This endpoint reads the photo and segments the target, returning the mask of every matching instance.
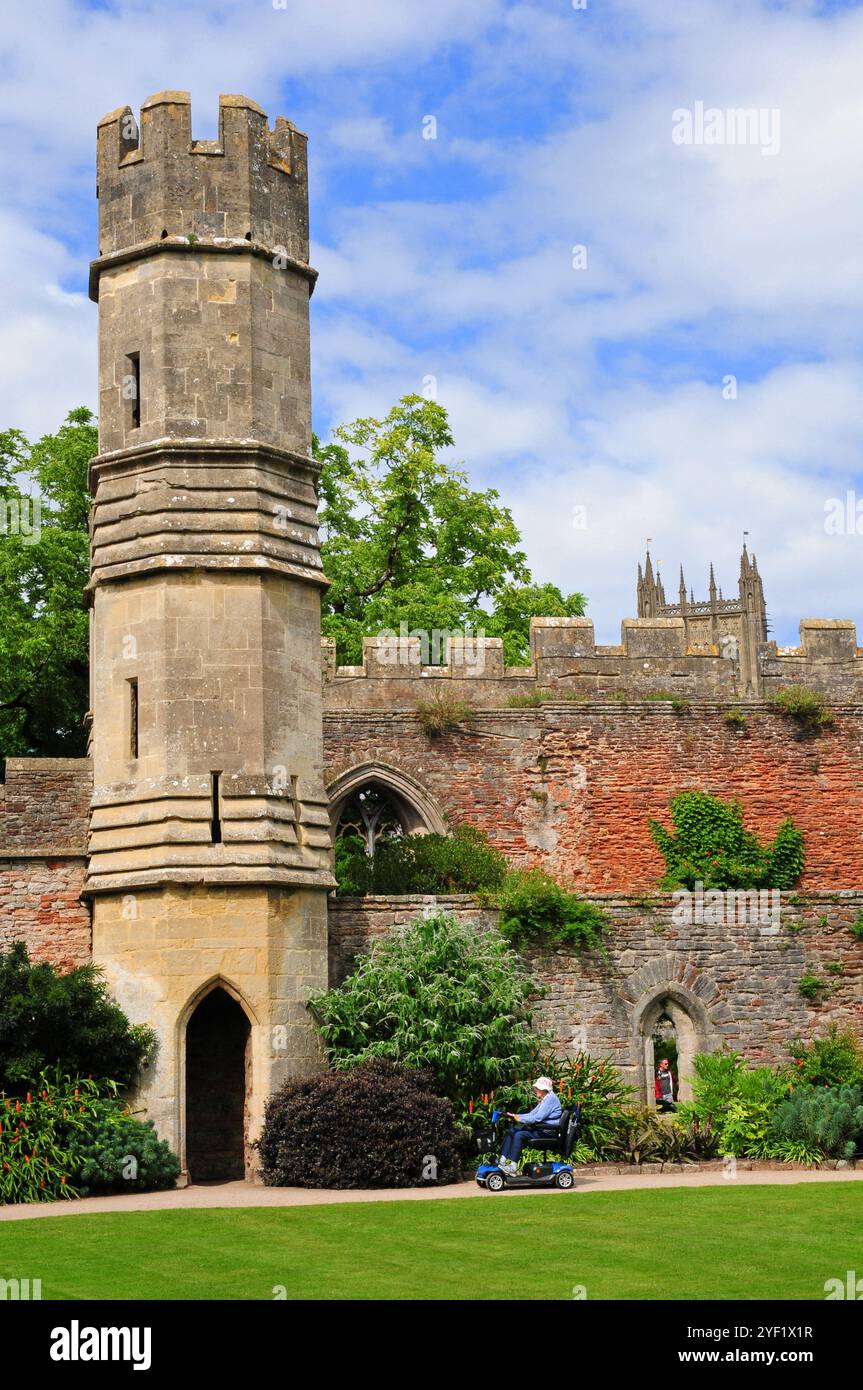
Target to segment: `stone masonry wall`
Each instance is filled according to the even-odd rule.
[[[787,1061],[786,1045],[791,1039],[823,1031],[830,1023],[851,1027],[863,1037],[863,945],[848,929],[863,908],[863,892],[806,896],[781,905],[778,924],[673,925],[673,900],[667,893],[643,900],[622,895],[591,895],[610,920],[607,959],[566,949],[529,949],[525,965],[547,991],[537,1008],[537,1022],[549,1027],[562,1054],[584,1049],[615,1062],[633,1085],[639,1081],[638,1015],[643,1002],[666,992],[696,1018],[703,1011],[704,1032],[697,1045],[712,1048],[727,1043],[757,1064]],[[329,916],[331,985],[346,977],[356,953],[421,914],[441,909],[484,931],[496,925],[496,912],[480,908],[473,898],[464,897],[331,899]],[[809,969],[829,986],[818,1003],[799,994],[799,979]]]
[[[0,950],[17,940],[24,940],[33,959],[50,960],[64,970],[91,959],[91,932],[89,911],[80,898],[85,878],[87,816],[93,778],[88,759],[50,759],[16,758],[6,760],[6,784],[0,784]]]
[[[413,782],[451,825],[469,821],[485,829],[494,843],[515,862],[540,865],[582,891],[639,892],[653,890],[665,866],[649,835],[648,817],[668,822],[668,802],[675,793],[694,788],[742,801],[747,825],[771,838],[784,817],[791,816],[805,836],[806,870],[802,887],[817,892],[863,887],[863,710],[857,707],[837,708],[834,726],[816,737],[802,737],[795,723],[761,705],[749,707],[743,731],[726,723],[728,705],[702,705],[677,714],[668,704],[611,702],[607,704],[554,703],[534,709],[476,710],[472,721],[441,737],[426,736],[415,713],[371,710],[324,714],[326,779],[331,789],[352,769],[387,770]]]
[[[697,619],[677,617],[623,619],[619,645],[596,644],[591,618],[531,618],[529,666],[505,667],[502,639],[472,635],[448,637],[447,633],[387,634],[364,637],[362,666],[338,666],[335,641],[322,639],[325,708],[334,711],[414,707],[418,700],[444,694],[482,708],[502,708],[509,700],[552,691],[564,698],[602,700],[620,696],[641,697],[666,693],[682,699],[750,701],[801,684],[840,704],[863,700],[863,650],[857,646],[856,626],[851,620],[805,619],[799,623],[800,642],[797,647],[778,647],[774,640],[757,645],[750,670],[733,617],[712,632]]]

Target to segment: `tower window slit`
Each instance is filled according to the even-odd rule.
[[[294,820],[294,826],[297,844],[300,848],[304,847],[304,830],[301,823],[302,809],[298,791],[298,776],[292,775],[290,780],[291,784],[291,792]]]
[[[126,370],[123,377],[123,396],[126,403],[128,428],[135,429],[140,427],[141,416],[140,407],[140,353],[136,352],[126,355]]]
[[[139,749],[139,707],[138,684],[137,678],[129,679],[129,755],[131,760],[137,760]]]
[[[222,843],[222,830],[220,810],[220,772],[212,772],[211,777],[211,840],[213,844]]]

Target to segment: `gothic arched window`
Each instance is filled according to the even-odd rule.
[[[340,813],[336,829],[336,838],[357,838],[362,841],[368,854],[373,856],[377,844],[384,839],[401,838],[407,831],[395,799],[389,796],[384,788],[373,785],[366,785],[352,794],[345,803]]]

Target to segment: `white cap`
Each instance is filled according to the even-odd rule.
[[[553,1092],[554,1088],[553,1081],[547,1077],[539,1077],[533,1084],[533,1089],[542,1090],[548,1092]]]

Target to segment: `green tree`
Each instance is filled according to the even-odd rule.
[[[529,1000],[541,991],[497,932],[480,933],[443,914],[409,923],[398,935],[384,939],[357,960],[356,969],[341,986],[312,998],[308,1004],[319,1026],[331,1064],[341,1068],[377,1057],[432,1071],[442,1094],[464,1103],[478,1093],[528,1074],[547,1038],[532,1032]]]
[[[320,519],[324,570],[332,584],[324,600],[323,632],[335,638],[343,665],[362,661],[362,638],[385,630],[460,631],[472,628],[503,639],[506,663],[521,664],[529,659],[530,616],[578,616],[585,610],[583,594],[564,595],[555,585],[533,583],[515,523],[494,489],[472,491],[465,475],[440,457],[454,443],[444,407],[415,395],[404,397],[382,420],[360,419],[335,431],[334,443],[312,445],[321,466]],[[83,595],[88,575],[88,464],[97,451],[97,429],[92,414],[84,407],[73,410],[59,430],[31,443],[19,429],[0,432],[0,523],[0,592],[0,755],[82,756],[86,751],[84,719],[88,704],[88,618]],[[39,537],[7,524],[29,497],[39,498],[41,510]]]
[[[15,941],[6,953],[0,952],[0,1090],[17,1095],[28,1090],[44,1070],[55,1068],[70,1075],[107,1077],[122,1085],[130,1083],[155,1044],[155,1036],[147,1026],[133,1025],[109,997],[99,969],[89,963],[62,974],[49,962],[31,962],[25,944]]]
[[[88,575],[88,465],[97,448],[97,431],[90,411],[83,408],[72,411],[59,431],[31,443],[19,429],[0,432],[0,742],[0,758],[16,755],[79,756],[87,752],[84,718],[88,705],[88,617],[83,595]]]
[[[494,609],[484,624],[487,635],[503,638],[504,658],[506,665],[528,664],[530,658],[529,631],[531,617],[579,617],[585,614],[586,600],[584,594],[576,592],[565,597],[558,587],[550,583],[540,584],[531,583],[519,586],[507,585],[495,596]]]
[[[454,444],[445,408],[436,402],[408,394],[382,419],[362,418],[336,430],[334,442],[323,446],[315,439],[314,452],[321,464],[320,507],[323,566],[331,585],[324,601],[323,632],[336,639],[341,664],[358,664],[362,658],[362,637],[407,625],[409,631],[480,629],[503,639],[508,663],[527,660],[529,616],[579,615],[585,609],[583,595],[565,597],[553,585],[533,585],[516,524],[494,489],[478,492],[469,488],[465,474],[446,463],[439,455]]]

